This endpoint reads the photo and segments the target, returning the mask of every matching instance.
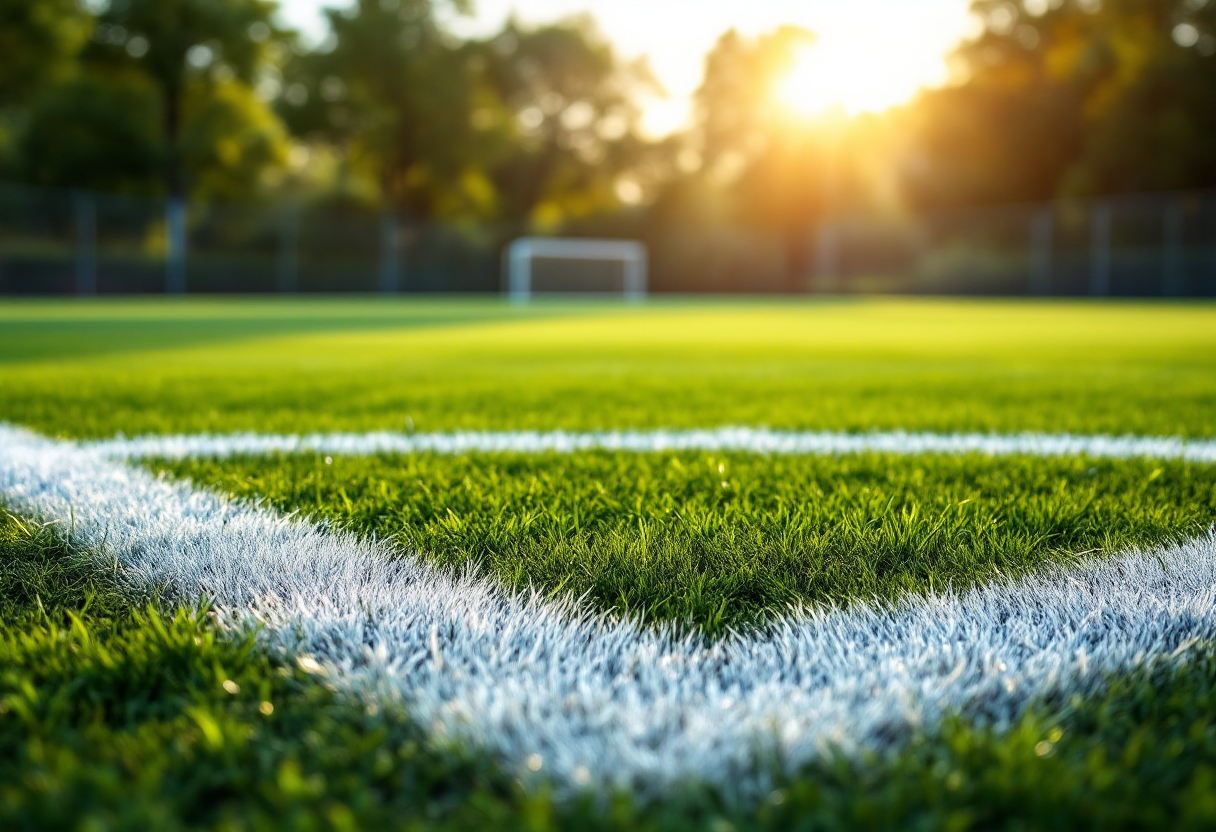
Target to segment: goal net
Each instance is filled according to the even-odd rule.
[[[522,302],[537,294],[582,294],[621,295],[628,299],[639,299],[645,296],[647,289],[647,253],[644,245],[637,241],[529,237],[517,239],[510,244],[506,252],[505,262],[508,294],[512,301]]]

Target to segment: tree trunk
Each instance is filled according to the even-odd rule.
[[[541,201],[549,178],[555,165],[557,156],[560,151],[556,135],[553,135],[545,144],[544,149],[537,160],[531,175],[525,182],[521,220],[525,226],[530,227],[533,213]]]
[[[180,83],[169,81],[164,88],[164,136],[166,145],[165,178],[166,191],[169,198],[175,200],[184,200],[186,196],[186,186],[180,151],[182,92]]]

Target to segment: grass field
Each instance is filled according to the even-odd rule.
[[[150,464],[242,497],[264,497],[285,511],[300,510],[369,536],[391,537],[450,569],[474,561],[517,590],[537,585],[548,593],[586,595],[598,606],[655,620],[689,622],[712,632],[780,616],[792,605],[837,602],[972,585],[1004,574],[1015,577],[1045,563],[1197,535],[1216,517],[1215,466],[1141,461],[923,456],[909,461],[886,455],[838,458],[676,453],[645,455],[597,452],[567,455],[408,456],[325,460],[312,455]]]
[[[822,303],[655,303],[636,310],[619,306],[540,306],[520,311],[488,300],[403,303],[302,300],[240,303],[103,303],[68,306],[10,302],[0,309],[0,369],[4,419],[63,436],[244,430],[292,432],[335,429],[567,428],[694,427],[740,424],[784,428],[1063,431],[1214,437],[1212,368],[1216,353],[1211,306],[907,301]]]
[[[688,781],[655,801],[624,790],[571,792],[469,745],[437,741],[402,702],[366,702],[243,631],[228,630],[167,588],[128,580],[106,548],[10,513],[0,516],[0,826],[7,828],[673,828],[938,829],[1209,828],[1216,823],[1216,655],[1206,642],[1188,644],[1185,661],[1147,660],[1084,696],[1048,689],[1007,726],[957,713],[880,753],[824,753],[792,769],[773,770],[763,799],[738,801],[712,784]],[[1208,305],[942,302],[543,304],[519,309],[488,301],[299,301],[12,303],[0,308],[0,420],[69,439],[148,433],[698,428],[740,425],[799,430],[1039,431],[1216,437],[1216,308]],[[142,461],[145,469],[381,541],[450,573],[472,564],[491,583],[552,598],[581,597],[588,608],[713,641],[778,625],[796,608],[871,604],[981,586],[1203,535],[1216,519],[1216,466],[1180,460],[874,453],[845,456],[772,456],[737,451],[338,455],[309,453]]]

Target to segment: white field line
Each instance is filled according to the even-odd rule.
[[[472,452],[568,452],[597,449],[643,452],[674,450],[737,451],[779,454],[848,454],[874,451],[911,454],[924,453],[969,453],[1047,456],[1082,455],[1117,458],[1146,457],[1216,463],[1216,440],[1188,440],[1172,437],[1100,436],[1030,433],[1008,435],[990,434],[882,432],[859,434],[832,432],[796,432],[734,427],[716,429],[592,432],[549,431],[418,433],[319,433],[304,435],[267,435],[251,433],[212,435],[124,437],[81,443],[116,459],[223,457],[284,452],[312,452],[339,455],[429,452],[452,454]]]
[[[948,712],[1006,725],[1029,703],[1050,692],[1090,695],[1101,689],[1105,674],[1129,670],[1153,657],[1177,657],[1196,639],[1216,639],[1216,536],[1148,552],[1137,552],[962,593],[907,599],[892,607],[873,605],[798,613],[763,635],[737,636],[712,645],[581,612],[576,605],[512,596],[474,575],[452,576],[380,543],[360,540],[109,460],[98,452],[0,425],[0,498],[10,509],[53,522],[113,563],[126,581],[170,587],[185,604],[205,593],[219,604],[229,627],[260,621],[270,645],[292,651],[310,668],[315,661],[334,682],[363,696],[397,696],[439,737],[475,742],[524,775],[537,766],[560,786],[625,787],[651,797],[690,777],[718,787],[728,796],[753,797],[769,787],[772,770],[791,772],[832,748],[846,753],[897,748],[913,732],[933,729]]]

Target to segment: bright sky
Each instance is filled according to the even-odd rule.
[[[523,22],[546,22],[589,11],[621,54],[629,58],[645,56],[671,97],[647,103],[646,125],[651,133],[663,134],[679,127],[689,115],[690,96],[700,82],[704,57],[722,32],[733,27],[746,34],[758,34],[792,22],[818,33],[819,43],[807,53],[782,95],[795,107],[811,112],[838,105],[851,113],[878,110],[906,101],[921,87],[941,85],[948,77],[945,55],[959,40],[973,31],[974,22],[968,11],[969,0],[475,0],[476,14],[455,24],[461,34],[482,35],[495,31],[513,10]],[[325,33],[319,9],[343,4],[342,0],[282,0],[284,21],[319,39]]]

